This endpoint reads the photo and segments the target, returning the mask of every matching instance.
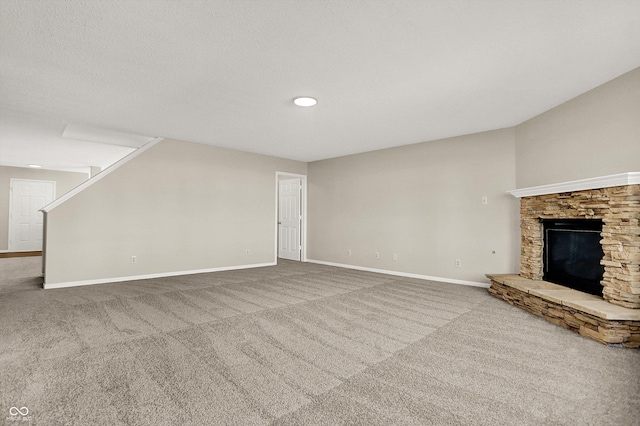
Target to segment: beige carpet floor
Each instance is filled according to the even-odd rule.
[[[273,267],[42,291],[39,258],[0,259],[0,419],[10,424],[53,425],[256,425],[640,425],[640,351],[608,347],[577,335],[491,297],[486,289],[409,279],[284,260]],[[11,408],[28,407],[28,416],[10,415]]]

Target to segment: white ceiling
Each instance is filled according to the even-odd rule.
[[[640,0],[489,1],[383,0],[294,1],[194,1],[0,0],[0,165],[40,163],[52,169],[111,164],[134,148],[61,138],[66,125],[151,136],[161,136],[308,161],[513,126],[612,79],[640,65]],[[302,94],[318,98],[318,106],[308,108],[295,107],[291,99]]]

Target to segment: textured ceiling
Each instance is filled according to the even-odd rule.
[[[24,1],[0,0],[0,164],[53,163],[57,168],[110,164],[129,149],[114,145],[69,141],[60,137],[67,124],[149,136],[162,136],[307,161],[513,126],[624,73],[640,65],[640,0],[560,1],[423,1],[381,0],[351,1],[208,1],[112,0]],[[318,98],[318,105],[311,108],[294,107],[292,99],[301,94]]]

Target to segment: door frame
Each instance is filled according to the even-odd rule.
[[[51,202],[55,201],[56,197],[57,188],[56,187],[56,181],[46,180],[31,179],[17,178],[10,178],[9,189],[9,203],[8,228],[7,243],[8,252],[14,252],[12,245],[12,230],[13,220],[12,216],[13,208],[13,189],[15,181],[41,182],[49,183],[53,184],[53,198]],[[46,226],[46,220],[43,216],[43,246],[41,250],[44,251],[45,242]],[[44,215],[44,211],[42,214]]]
[[[276,265],[278,261],[279,235],[278,221],[279,215],[279,181],[281,177],[290,178],[300,178],[302,183],[301,200],[301,262],[307,262],[307,176],[305,175],[286,172],[282,172],[276,171],[275,180],[275,214],[274,219],[275,229],[274,233],[275,237],[274,256],[274,261]]]

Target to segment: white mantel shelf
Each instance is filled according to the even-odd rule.
[[[577,191],[584,190],[597,189],[609,187],[631,185],[636,184],[640,184],[640,172],[627,172],[618,174],[559,183],[519,189],[508,191],[506,192],[518,198]]]

